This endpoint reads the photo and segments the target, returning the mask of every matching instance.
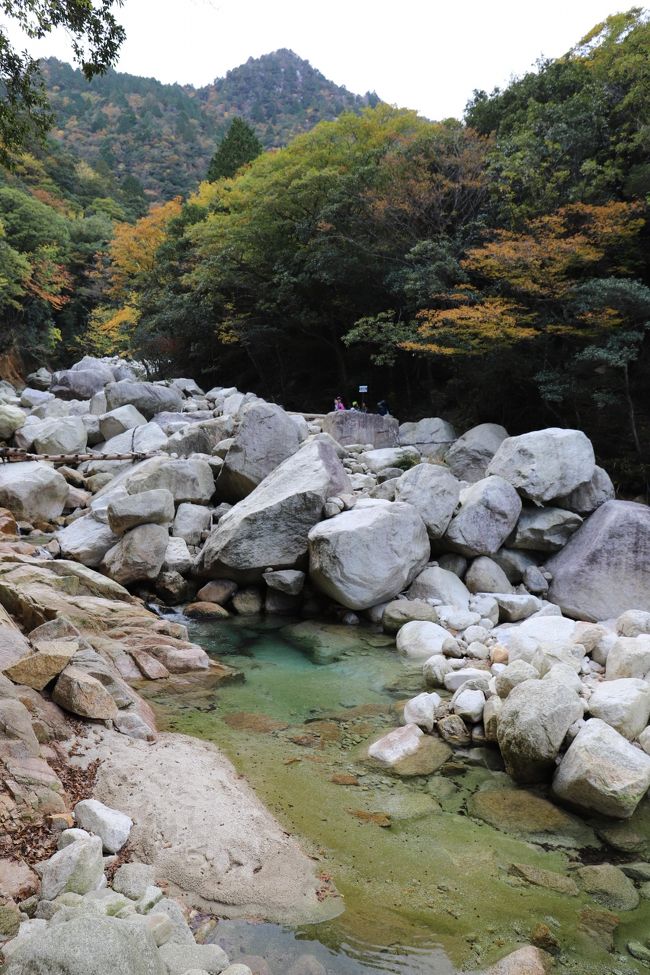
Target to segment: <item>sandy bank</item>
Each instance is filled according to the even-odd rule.
[[[101,760],[94,796],[128,814],[135,821],[130,840],[136,858],[155,865],[157,880],[167,880],[172,894],[184,896],[193,905],[226,917],[252,916],[292,924],[312,922],[339,914],[343,902],[337,897],[327,896],[315,862],[305,855],[295,840],[285,833],[229,762],[212,744],[178,734],[161,734],[156,742],[148,743],[95,727],[81,743],[82,761]]]

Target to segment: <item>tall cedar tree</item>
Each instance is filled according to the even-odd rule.
[[[220,179],[233,177],[242,166],[253,160],[262,153],[263,147],[252,128],[240,117],[235,117],[231,123],[226,135],[216,151],[209,165],[206,178],[210,182],[215,182]]]

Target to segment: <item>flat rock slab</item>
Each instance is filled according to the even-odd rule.
[[[500,830],[520,837],[529,841],[562,848],[600,847],[599,843],[592,830],[578,819],[569,815],[547,800],[523,789],[495,789],[477,792],[468,801],[468,812],[473,816]]]
[[[135,857],[154,866],[155,876],[168,879],[172,893],[188,893],[196,905],[225,917],[252,916],[289,924],[308,923],[334,916],[342,909],[338,898],[319,899],[323,894],[316,864],[301,851],[296,841],[285,833],[230,764],[212,744],[177,734],[162,734],[154,744],[127,739],[116,733],[102,730],[100,744],[86,751],[87,760],[102,759],[94,793],[101,801],[126,813],[135,821],[129,839]]]

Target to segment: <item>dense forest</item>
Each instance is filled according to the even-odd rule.
[[[191,374],[204,384],[236,383],[292,407],[327,410],[335,392],[351,397],[359,383],[369,383],[371,399],[388,398],[395,412],[404,416],[440,414],[463,425],[490,420],[504,423],[513,433],[546,425],[581,426],[595,442],[602,458],[629,492],[645,490],[650,428],[649,284],[647,206],[650,183],[650,26],[643,10],[636,8],[600,23],[565,56],[542,64],[501,91],[473,93],[463,120],[433,122],[392,106],[330,101],[332,119],[290,139],[291,95],[281,113],[250,96],[253,61],[231,73],[206,96],[179,87],[176,112],[202,141],[202,167],[188,193],[170,178],[171,155],[153,165],[155,146],[144,140],[125,165],[102,155],[101,145],[119,145],[117,115],[100,111],[102,84],[114,85],[111,106],[118,102],[116,76],[68,89],[63,66],[54,93],[57,113],[65,102],[78,108],[60,116],[54,135],[71,141],[24,155],[0,187],[0,297],[7,344],[28,352],[30,361],[63,361],[80,352],[125,352],[145,359],[153,371]],[[266,148],[288,139],[284,148],[250,154],[234,175],[205,180],[211,155],[235,116],[242,116]],[[197,158],[196,141],[190,150],[170,113],[152,125],[152,144],[168,145],[172,155]],[[131,78],[127,105],[138,81],[144,86],[131,110],[139,127],[165,85]],[[220,119],[211,144],[203,121],[209,108]],[[320,110],[294,115],[304,130]],[[147,190],[160,198],[146,210]],[[227,110],[224,92],[229,84],[233,100]]]
[[[205,176],[213,151],[234,117],[245,117],[266,149],[283,146],[293,137],[324,120],[333,120],[346,111],[356,111],[379,102],[376,95],[357,96],[329,81],[307,62],[288,50],[280,50],[237,67],[212,84],[198,89],[188,86],[162,84],[154,79],[139,77],[111,70],[87,83],[81,71],[53,58],[41,63],[56,122],[52,134],[56,140],[101,171],[113,173],[118,180],[136,174],[151,201],[168,200],[179,194],[188,195]]]

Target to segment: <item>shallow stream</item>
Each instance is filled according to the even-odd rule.
[[[291,931],[276,925],[221,920],[210,939],[222,943],[233,959],[263,956],[267,967],[258,962],[259,975],[308,975],[321,970],[304,956],[316,957],[329,975],[449,975],[458,970],[479,969],[534,938],[557,952],[561,971],[578,975],[628,975],[650,971],[624,950],[628,940],[644,941],[650,934],[650,900],[642,900],[636,910],[620,912],[613,953],[605,949],[613,924],[607,909],[582,892],[570,895],[525,882],[511,864],[542,868],[569,877],[582,864],[646,859],[650,851],[650,803],[646,800],[634,819],[623,825],[582,821],[546,801],[543,794],[517,789],[503,771],[498,753],[493,747],[431,753],[400,777],[369,764],[364,756],[368,743],[399,723],[400,702],[423,689],[419,668],[409,671],[394,650],[394,641],[371,629],[237,619],[225,622],[190,624],[191,638],[243,674],[244,680],[212,688],[193,681],[149,685],[149,697],[162,727],[216,742],[280,821],[319,860],[322,874],[331,876],[341,896],[341,913],[333,920]]]

